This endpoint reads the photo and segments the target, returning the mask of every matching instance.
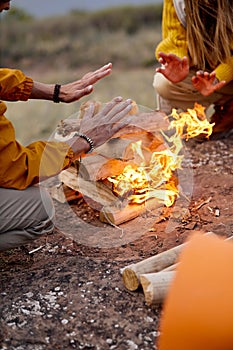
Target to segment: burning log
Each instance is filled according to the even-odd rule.
[[[123,223],[131,220],[145,213],[146,211],[151,210],[155,210],[161,208],[163,205],[160,203],[158,203],[158,199],[154,198],[147,201],[141,204],[128,204],[123,207],[119,207],[112,205],[103,207],[99,214],[100,221],[114,225],[119,225]]]
[[[147,274],[143,274],[140,276],[140,280],[143,290],[145,298],[145,301],[148,306],[152,306],[160,304],[163,302],[167,294],[170,285],[175,276],[175,271],[168,271],[166,272],[162,271],[160,272]]]
[[[205,131],[209,134],[211,127],[202,115],[205,110],[196,105],[194,109],[180,115],[174,110],[172,116],[172,121],[163,113],[156,111],[145,111],[134,104],[130,113],[133,117],[131,124],[121,129],[105,144],[97,148],[92,154],[83,157],[77,173],[70,176],[69,169],[61,173],[60,178],[63,183],[74,191],[79,192],[85,197],[97,203],[102,208],[99,220],[114,225],[118,225],[133,219],[149,210],[160,209],[162,205],[171,206],[179,195],[178,181],[175,174],[176,169],[181,169],[182,158],[182,137],[187,139],[194,135],[198,125],[198,132]],[[68,137],[79,128],[80,122],[84,112],[91,102],[89,101],[80,107],[78,119],[62,121],[56,132],[58,139]],[[101,103],[94,101],[95,113],[101,108]]]
[[[80,193],[84,196],[90,198],[97,203],[100,207],[109,205],[115,201],[116,201],[116,198],[112,192],[104,183],[100,182],[87,181],[82,178],[77,177],[77,172],[74,167],[70,167],[59,174],[60,181],[70,188]]]

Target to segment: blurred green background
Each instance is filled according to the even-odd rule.
[[[59,121],[69,117],[77,112],[81,103],[88,99],[97,100],[104,103],[119,95],[125,98],[131,98],[141,105],[154,109],[156,105],[155,93],[152,85],[154,72],[157,64],[154,54],[155,47],[161,38],[161,21],[162,5],[146,5],[142,6],[124,6],[92,12],[75,10],[63,16],[57,16],[42,18],[34,18],[26,12],[15,7],[1,17],[1,67],[7,67],[20,69],[35,80],[47,83],[65,83],[82,77],[85,73],[96,69],[109,62],[113,62],[113,73],[95,85],[93,93],[77,102],[70,104],[57,104],[47,101],[7,102],[8,109],[6,115],[14,124],[16,131],[17,139],[24,144],[39,139],[47,139],[55,129]]]

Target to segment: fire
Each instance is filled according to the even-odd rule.
[[[189,139],[200,135],[200,134],[208,138],[212,133],[214,123],[210,124],[206,117],[204,110],[204,107],[196,103],[195,102],[194,109],[189,109],[185,112],[178,114],[174,108],[171,115],[174,119],[170,124],[171,128],[175,127],[177,132],[182,138]]]
[[[144,154],[146,150],[142,146],[142,141],[132,143],[131,147],[133,154],[133,159],[136,160],[135,164],[131,164],[126,166],[120,175],[107,178],[113,185],[113,192],[122,198],[127,198],[130,203],[143,203],[151,198],[155,198],[168,207],[172,206],[179,194],[177,180],[175,173],[177,169],[182,169],[182,162],[183,156],[181,153],[183,147],[182,142],[183,137],[187,140],[201,134],[206,136],[207,138],[211,135],[214,124],[210,124],[206,118],[203,107],[196,103],[193,109],[189,109],[185,112],[178,114],[174,108],[171,115],[173,119],[169,124],[168,130],[172,135],[168,136],[166,132],[161,131],[167,145],[164,150],[152,152],[149,159]]]

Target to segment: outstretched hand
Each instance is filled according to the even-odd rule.
[[[223,87],[226,83],[225,81],[218,82],[216,78],[216,74],[215,71],[211,72],[212,73],[201,71],[197,71],[195,76],[192,77],[192,83],[195,89],[199,91],[203,96],[208,96],[210,95],[217,90],[218,90]]]
[[[108,63],[110,64],[105,65],[93,72],[89,72],[82,77],[81,79],[61,86],[59,97],[62,103],[63,102],[68,103],[73,102],[78,100],[84,96],[90,94],[93,90],[93,86],[96,82],[110,74],[112,69],[112,63]]]
[[[93,143],[94,148],[100,146],[106,142],[118,131],[122,128],[130,123],[131,117],[128,115],[132,108],[132,100],[130,99],[123,101],[122,97],[115,97],[112,101],[108,103],[95,115],[95,103],[91,102],[85,110],[83,117],[80,124],[79,133],[86,135]],[[74,135],[72,138],[65,141],[72,147],[74,154],[74,160],[81,156],[80,155],[89,151],[90,150],[90,146],[86,140],[81,140],[79,136],[77,137]],[[80,140],[83,142],[80,144]]]
[[[189,72],[189,65],[187,57],[183,57],[182,59],[177,56],[173,54],[166,54],[160,51],[159,56],[159,62],[160,62],[162,66],[156,69],[156,72],[163,74],[169,81],[173,83],[177,83],[185,79],[187,76]]]
[[[97,114],[94,114],[95,105],[94,102],[90,104],[88,108],[85,110],[83,118],[80,125],[80,132],[86,135],[93,140],[95,148],[101,145],[110,139],[116,132],[129,123],[131,119],[128,114],[132,107],[132,100],[130,99],[123,101],[122,97],[116,97],[111,101],[104,106]]]
[[[112,69],[112,62],[94,71],[86,74],[80,79],[60,86],[60,89],[58,97],[60,102],[68,103],[72,102],[77,101],[86,95],[90,94],[93,90],[93,84],[94,84],[111,73]],[[35,81],[33,81],[33,85],[30,97],[30,99],[34,99],[53,100],[54,84],[47,84]]]

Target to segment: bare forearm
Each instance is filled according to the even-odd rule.
[[[46,84],[34,81],[30,97],[30,99],[36,99],[51,100],[52,102],[53,98],[55,84]]]

